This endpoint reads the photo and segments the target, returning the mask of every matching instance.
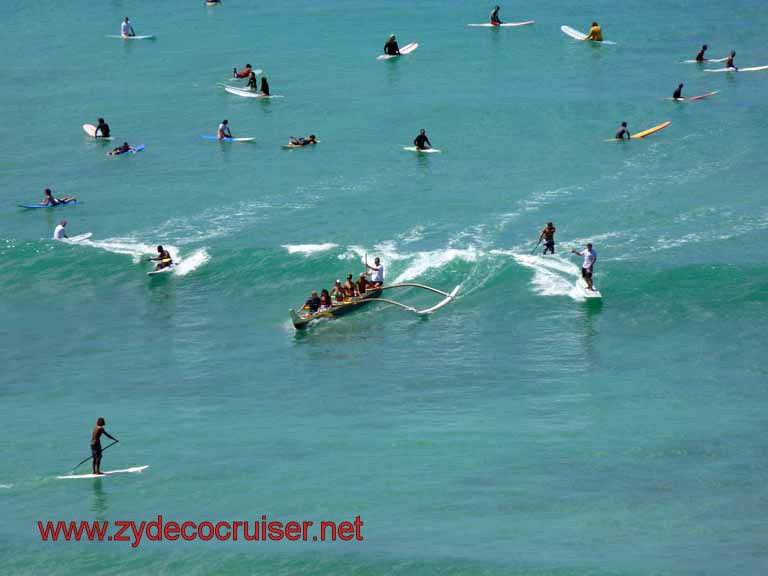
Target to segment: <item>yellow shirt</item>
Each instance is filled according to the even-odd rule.
[[[603,41],[602,32],[600,26],[592,26],[585,40],[599,41]]]

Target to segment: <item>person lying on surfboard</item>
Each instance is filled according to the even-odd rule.
[[[734,60],[736,53],[736,51],[731,51],[731,52],[727,58],[725,63],[725,67],[729,69],[732,69],[737,71],[738,69],[734,64]]]
[[[384,54],[389,55],[400,55],[399,47],[394,34],[392,34],[387,41],[384,46]]]
[[[52,192],[48,187],[44,191],[44,200],[39,204],[42,206],[56,206],[62,204],[66,204],[70,202],[76,201],[76,197],[65,196],[61,198],[57,198],[53,197]]]
[[[417,150],[426,150],[432,148],[431,143],[425,133],[425,129],[421,129],[418,136],[414,140],[414,144]]]
[[[586,249],[581,251],[571,250],[571,253],[584,257],[581,273],[582,277],[586,283],[589,290],[594,290],[593,284],[592,282],[593,268],[597,258],[597,255],[591,243],[586,243]]]
[[[103,417],[99,417],[93,430],[90,444],[92,456],[92,470],[94,475],[101,475],[100,467],[102,456],[102,448],[100,440],[101,436],[104,435],[116,442],[119,441],[104,429],[105,424],[105,420]]]
[[[110,156],[123,154],[130,151],[134,151],[136,150],[125,141],[122,145],[115,148],[106,154]]]
[[[682,89],[684,85],[683,83],[680,83],[676,90],[674,91],[673,95],[673,99],[676,100],[683,100],[683,98],[681,94],[682,93]]]
[[[172,257],[169,251],[165,249],[162,245],[158,245],[156,249],[159,255],[155,257],[148,258],[147,261],[157,261],[158,263],[155,267],[155,271],[160,270],[173,265]]]
[[[628,140],[632,137],[627,127],[627,122],[622,122],[620,127],[618,131],[616,132],[615,139],[619,140],[623,140],[625,135]]]
[[[236,67],[233,67],[233,78],[243,79],[249,77],[252,71],[252,67],[250,64],[246,64],[245,68],[238,72]]]
[[[225,138],[231,138],[233,137],[230,130],[227,119],[224,119],[218,127],[217,132],[217,139],[221,140]]]
[[[267,80],[265,76],[262,76],[261,80],[260,89],[260,94],[265,96],[269,96],[270,94],[270,88]]]
[[[97,138],[101,137],[106,138],[110,138],[110,129],[108,125],[103,118],[98,118],[96,129],[94,133],[94,137]]]
[[[706,44],[702,46],[702,47],[697,54],[695,58],[696,62],[703,62],[707,59],[703,56],[708,48]]]
[[[136,35],[127,15],[121,25],[121,36],[125,38],[132,37]]]
[[[247,88],[254,91],[258,89],[257,81],[255,73],[251,70],[248,80]]]
[[[290,138],[290,145],[295,146],[305,146],[310,145],[317,144],[316,136],[314,134],[310,134],[306,139],[302,137],[298,139],[292,136]]]
[[[555,246],[554,237],[556,229],[551,221],[546,223],[546,225],[541,231],[538,243],[544,240],[544,249],[542,255],[545,255],[549,252],[554,255],[555,253]]]
[[[500,19],[499,14],[500,6],[496,5],[490,15],[490,23],[495,26],[502,24],[502,22]]]
[[[602,42],[603,40],[601,28],[599,24],[595,21],[593,21],[589,32],[584,39],[586,41],[590,41]]]

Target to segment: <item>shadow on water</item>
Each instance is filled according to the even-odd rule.
[[[599,334],[596,324],[602,311],[603,303],[602,299],[588,299],[583,303],[580,316],[582,323],[582,330],[580,331],[581,347],[583,351],[584,358],[587,359],[590,365],[596,365],[598,358],[595,342],[596,338]]]

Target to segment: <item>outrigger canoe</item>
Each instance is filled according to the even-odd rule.
[[[382,302],[395,305],[420,316],[431,314],[451,302],[460,291],[461,285],[458,285],[449,293],[424,285],[412,283],[400,283],[369,290],[362,296],[350,299],[333,306],[328,310],[302,314],[293,309],[288,310],[294,326],[297,330],[305,329],[313,322],[325,318],[332,318],[343,315],[371,302]],[[403,287],[411,287],[423,289],[443,295],[445,298],[430,308],[420,310],[393,300],[380,297],[384,290]]]

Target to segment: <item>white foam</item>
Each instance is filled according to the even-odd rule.
[[[338,245],[334,243],[324,243],[320,244],[283,245],[282,247],[286,249],[290,255],[297,253],[307,255],[330,250],[337,247]]]
[[[115,239],[96,240],[98,241],[87,240],[80,243],[80,244],[93,246],[113,253],[131,256],[134,263],[137,263],[150,255],[156,254],[156,245],[152,245],[136,241],[131,238],[113,238]],[[163,245],[167,249],[175,260],[179,249],[170,245]]]
[[[13,487],[13,484],[0,484],[0,489],[9,489]]]
[[[531,282],[535,293],[544,296],[568,296],[576,300],[583,300],[584,296],[578,284],[580,273],[580,268],[572,262],[563,259],[557,256],[549,256],[545,257],[523,254],[513,254],[514,259],[523,266],[533,269],[534,275]]]
[[[475,248],[471,246],[465,249],[450,248],[443,250],[420,252],[413,255],[412,261],[404,271],[395,278],[394,283],[407,282],[418,278],[430,270],[443,268],[455,260],[460,260],[466,262],[476,262],[482,253]]]
[[[180,259],[174,265],[175,269],[173,273],[178,276],[184,276],[197,269],[211,259],[205,249],[198,249],[190,254],[190,255]]]

